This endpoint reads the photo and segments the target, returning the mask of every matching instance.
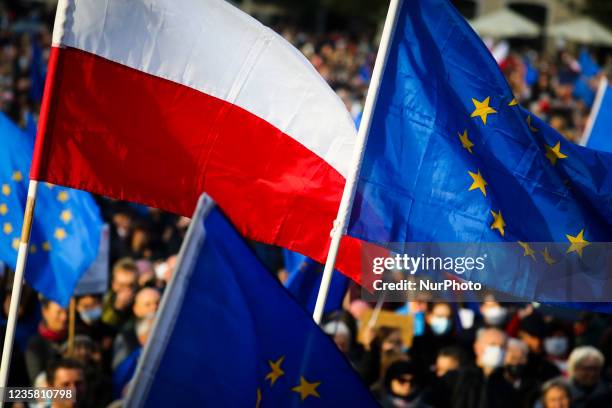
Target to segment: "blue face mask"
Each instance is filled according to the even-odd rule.
[[[97,321],[101,318],[102,312],[102,307],[99,306],[94,308],[80,311],[79,314],[82,320],[86,323],[90,324]]]
[[[450,328],[450,320],[445,317],[435,316],[430,319],[429,324],[433,333],[436,335],[442,335],[448,332]]]

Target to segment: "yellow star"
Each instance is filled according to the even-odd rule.
[[[517,102],[516,98],[513,98],[508,104],[508,106],[514,106],[518,105],[518,100]]]
[[[535,133],[536,132],[539,130],[533,126],[532,125],[531,120],[532,122],[531,115],[528,115],[526,119],[526,121],[530,130]]]
[[[66,224],[70,222],[72,218],[72,215],[70,210],[63,210],[60,215],[60,219]]]
[[[12,233],[13,229],[12,224],[7,222],[3,224],[3,232],[8,235]]]
[[[37,252],[37,248],[35,244],[31,244],[29,248],[29,252],[32,254],[36,253]]]
[[[2,194],[6,195],[4,196],[9,196],[11,192],[11,189],[9,185],[7,184],[3,184],[2,187]]]
[[[544,261],[549,265],[552,265],[557,262],[556,261],[550,254],[548,250],[548,247],[545,247],[543,252],[542,253]]]
[[[463,134],[459,133],[458,134],[460,140],[463,147],[471,153],[472,153],[472,148],[474,145],[468,136],[467,130],[464,130]]]
[[[322,382],[316,382],[310,383],[301,375],[299,385],[292,388],[292,391],[299,393],[302,401],[303,401],[309,396],[313,396],[319,398],[320,396],[316,390],[316,389]]]
[[[266,376],[265,379],[269,379],[271,384],[271,386],[273,386],[277,379],[281,377],[281,376],[285,374],[283,370],[281,369],[281,365],[283,362],[285,357],[283,356],[276,361],[269,360],[268,362],[270,366],[271,370]]]
[[[535,262],[536,259],[535,254],[535,251],[531,248],[529,244],[524,242],[518,241],[518,243],[524,250],[524,256],[531,256]]]
[[[66,238],[67,236],[67,235],[66,231],[62,228],[56,228],[54,235],[55,238],[60,241]]]
[[[61,191],[57,196],[57,200],[61,202],[65,202],[69,199],[68,194],[66,191]]]
[[[8,207],[7,205],[3,203],[4,204],[0,204],[0,215],[4,216],[5,215],[8,213]]]
[[[490,229],[495,229],[499,230],[500,234],[503,236],[505,235],[505,231],[504,229],[506,225],[504,219],[503,219],[501,211],[497,212],[491,211],[491,214],[494,218],[494,220],[490,227],[492,228]]]
[[[470,186],[469,191],[471,191],[475,189],[479,188],[485,197],[486,195],[486,187],[487,183],[483,178],[479,170],[477,174],[472,172],[468,171],[469,175],[472,177],[473,181],[472,185]]]
[[[256,408],[259,408],[261,404],[262,396],[261,389],[259,388],[258,387],[257,391]]]
[[[487,117],[488,114],[498,113],[496,110],[489,106],[490,98],[491,97],[487,97],[486,99],[481,102],[473,98],[472,97],[472,101],[476,109],[472,112],[471,117],[480,117],[484,125],[486,125]]]
[[[47,252],[51,250],[51,246],[49,242],[48,241],[44,241],[42,245],[42,249]]]
[[[584,229],[582,229],[576,236],[572,236],[568,234],[566,236],[571,243],[566,253],[577,252],[580,258],[582,254],[584,248],[591,244],[584,239]]]
[[[550,161],[553,166],[556,165],[557,160],[560,159],[564,159],[568,157],[568,156],[560,152],[560,142],[556,142],[558,143],[554,147],[547,145],[545,145],[546,151],[546,158]]]
[[[17,238],[13,238],[12,243],[12,247],[14,250],[18,250],[20,245],[20,240]]]
[[[22,181],[23,177],[21,172],[19,171],[14,171],[12,175],[12,180],[16,182],[18,182]]]
[[[48,182],[44,184],[50,189],[51,189],[55,186],[51,183],[48,183]]]

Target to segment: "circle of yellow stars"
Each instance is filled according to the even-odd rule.
[[[491,97],[487,96],[482,101],[475,98],[471,98],[474,109],[469,117],[474,118],[480,118],[483,125],[486,125],[488,116],[499,112],[491,105]],[[566,237],[570,244],[567,250],[567,254],[574,252],[581,258],[584,250],[591,243],[584,238],[584,228],[574,236],[566,233]],[[556,166],[559,160],[563,160],[568,158],[567,154],[561,151],[561,141],[553,145],[544,144],[545,156],[552,166]],[[485,198],[487,195],[487,183],[480,170],[476,168],[476,172],[468,171],[468,175],[472,178],[472,182],[467,191],[479,190]],[[506,224],[501,211],[495,211],[491,210],[490,213],[493,218],[490,228],[497,231],[503,238],[505,235]],[[463,132],[457,133],[461,146],[471,154],[474,154],[473,149],[477,146],[469,137],[468,130],[464,128]],[[536,253],[529,243],[518,241],[519,246],[523,248],[523,255],[536,260]],[[557,262],[546,246],[541,254],[545,262],[550,266]],[[538,133],[538,128],[534,125],[532,115],[528,115],[525,119],[526,125],[530,132],[534,133]],[[519,105],[515,97],[506,105],[510,107]]]

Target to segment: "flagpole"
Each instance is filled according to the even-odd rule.
[[[75,342],[75,329],[76,307],[76,302],[74,296],[70,298],[69,311],[69,319],[68,334],[68,338],[67,353],[69,357],[73,357]]]
[[[360,171],[372,117],[382,77],[402,0],[391,0],[389,6],[374,67],[372,76],[366,99],[361,122],[357,136],[357,140],[350,169],[345,186],[332,232],[332,237],[313,315],[315,323],[320,324],[323,313],[336,260],[342,237],[345,233],[352,206],[358,178]]]
[[[38,182],[34,180],[30,180],[28,188],[27,198],[21,235],[11,295],[11,299],[8,316],[2,355],[0,370],[0,390],[5,390],[7,383],[16,326],[17,317],[20,300],[29,245],[31,228],[32,224],[37,193]],[[0,395],[1,402],[4,403],[4,394],[3,391]]]

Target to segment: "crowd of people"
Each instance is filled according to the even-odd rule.
[[[326,316],[323,329],[328,333],[384,407],[510,407],[575,408],[612,406],[612,318],[605,314],[577,311],[564,313],[530,304],[502,304],[491,298],[480,304],[454,304],[431,302],[385,305],[386,309],[412,316],[412,339],[407,342],[399,327],[374,327],[358,340],[359,326],[369,305],[355,297],[347,298],[346,308]],[[111,228],[109,286],[107,293],[88,294],[75,299],[74,339],[68,343],[70,318],[68,310],[26,288],[21,302],[9,386],[74,387],[80,406],[102,407],[124,396],[154,321],[165,288],[175,269],[176,257],[190,220],[153,209],[97,197],[103,216]],[[556,52],[517,51],[512,48],[499,62],[517,99],[575,143],[584,129],[597,80],[610,69],[612,60],[585,59],[563,49]],[[24,128],[37,119],[42,91],[40,80],[50,51],[53,11],[40,3],[0,3],[0,110]],[[373,37],[338,31],[318,34],[301,31],[285,23],[276,29],[302,52],[343,100],[358,125],[377,49]],[[2,316],[5,320],[10,300],[11,272],[5,267]],[[282,263],[267,263],[282,276]],[[279,249],[258,246],[258,252],[273,253]]]

